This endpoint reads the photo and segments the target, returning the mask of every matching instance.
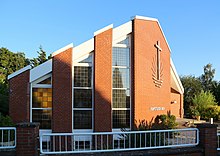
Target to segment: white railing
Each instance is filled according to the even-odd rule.
[[[220,150],[220,133],[217,133],[217,150]]]
[[[42,134],[40,137],[40,152],[43,154],[54,154],[75,153],[101,152],[122,151],[130,150],[153,149],[162,148],[194,146],[198,145],[199,141],[198,128],[189,128],[187,129],[160,130],[139,131],[111,132],[87,133],[60,133]]]
[[[12,127],[0,127],[0,149],[4,149],[15,148],[16,146],[16,128]]]

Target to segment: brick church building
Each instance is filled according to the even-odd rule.
[[[137,121],[145,119],[149,121],[158,114],[165,114],[169,111],[177,117],[183,117],[183,94],[184,90],[171,58],[171,51],[158,20],[153,18],[139,16],[135,16],[130,21],[115,28],[111,25],[95,32],[93,38],[75,47],[70,44],[58,50],[52,54],[52,59],[34,68],[27,66],[8,76],[10,87],[10,97],[9,101],[10,115],[14,122],[39,122],[40,126],[41,132],[97,132],[116,131],[122,128],[133,129]]]

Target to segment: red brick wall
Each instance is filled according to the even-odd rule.
[[[171,114],[175,115],[177,117],[181,117],[180,109],[181,111],[180,107],[181,109],[181,106],[182,102],[181,104],[182,100],[181,102],[181,94],[172,89],[171,90],[171,97],[170,101],[176,101],[176,103],[171,103]]]
[[[30,118],[30,91],[29,80],[30,70],[28,70],[14,77],[9,80],[9,86],[10,90],[9,99],[9,114],[15,123],[22,122],[29,122]]]
[[[54,56],[52,62],[52,71],[53,69],[52,78],[52,85],[53,91],[52,89],[53,95],[53,101],[52,110],[53,108],[52,115],[52,131],[55,132],[72,132],[72,48],[70,48]]]
[[[132,68],[134,80],[133,78],[133,89],[134,93],[133,97],[133,101],[134,113],[133,111],[134,119],[137,121],[145,119],[149,121],[153,117],[154,117],[158,114],[166,114],[170,109],[170,52],[165,40],[159,27],[158,23],[154,21],[150,21],[135,19],[133,22],[133,53],[132,51],[133,59],[133,64]],[[155,58],[157,50],[154,45],[156,44],[159,39],[160,43],[160,47],[162,48],[162,52],[160,53],[163,71],[162,74],[164,75],[162,76],[163,82],[161,88],[156,87],[153,82],[152,75],[153,74],[152,69],[153,59]],[[151,107],[165,107],[165,110],[157,111],[151,111]]]
[[[38,136],[39,138],[39,123],[32,123],[26,122],[24,123],[20,123],[16,125],[16,133],[17,139],[16,152],[16,156],[35,156],[39,155],[38,149],[39,141]]]
[[[110,29],[106,31],[101,33],[96,36],[95,37],[95,50],[94,55],[95,53],[94,62],[94,84],[95,88],[94,105],[94,131],[98,132],[103,131],[111,131],[112,129],[111,101],[112,81],[112,29]]]

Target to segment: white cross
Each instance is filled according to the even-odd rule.
[[[160,80],[160,53],[162,50],[162,48],[160,46],[160,41],[156,41],[158,42],[155,44],[155,46],[157,49],[157,79]]]

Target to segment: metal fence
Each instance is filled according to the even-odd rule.
[[[0,149],[4,149],[15,148],[16,146],[16,128],[12,127],[0,127]]]
[[[181,147],[194,146],[198,145],[199,141],[199,136],[198,132],[199,132],[197,128],[189,128],[187,129],[160,130],[138,131],[132,131],[110,132],[88,133],[45,133],[40,136],[40,152],[43,154],[54,154],[77,153],[102,152],[122,151],[136,150],[164,148],[177,147]]]
[[[220,133],[217,133],[217,150],[220,150]]]

